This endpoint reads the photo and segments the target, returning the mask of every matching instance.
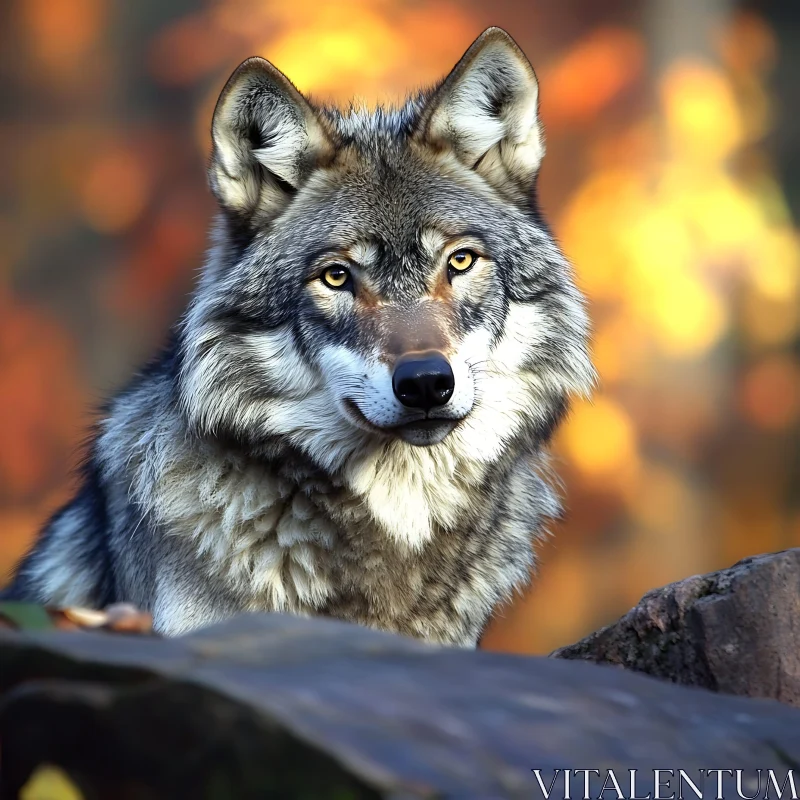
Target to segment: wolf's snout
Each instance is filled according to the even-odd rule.
[[[394,394],[404,406],[429,411],[435,407],[445,405],[453,394],[455,383],[454,375],[450,363],[438,352],[427,352],[402,357],[397,361],[392,380]]]

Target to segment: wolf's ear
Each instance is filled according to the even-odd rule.
[[[315,111],[285,75],[264,59],[253,57],[241,64],[229,79],[216,105],[212,125],[213,146],[209,174],[212,189],[223,208],[249,219],[258,214],[270,214],[280,209],[311,169],[332,157],[334,148]]]
[[[496,188],[515,199],[522,200],[527,197],[544,153],[543,135],[538,114],[538,84],[533,68],[514,40],[502,29],[494,27],[488,29],[478,37],[430,99],[422,114],[420,136],[422,140],[437,149],[451,151],[467,166],[474,169]]]

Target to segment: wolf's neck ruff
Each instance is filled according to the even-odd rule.
[[[19,570],[11,594],[56,604],[98,605],[123,599],[152,610],[157,630],[176,634],[247,609],[328,615],[442,642],[473,646],[492,611],[526,583],[534,560],[533,544],[560,508],[546,480],[545,446],[573,394],[587,394],[594,376],[587,349],[588,319],[566,260],[541,220],[533,190],[544,147],[538,115],[538,83],[529,62],[506,33],[492,28],[478,38],[445,81],[395,109],[341,111],[314,106],[269,62],[250,58],[230,77],[213,114],[210,182],[221,209],[213,248],[196,292],[165,353],[112,401],[91,452],[81,492],[49,524]]]
[[[530,531],[542,532],[542,523],[558,513],[558,502],[540,473],[546,468],[540,454],[483,464],[469,479],[428,452],[427,470],[442,469],[451,496],[436,501],[451,504],[449,526],[433,518],[424,537],[414,538],[402,524],[412,519],[415,508],[429,504],[430,484],[420,480],[418,469],[405,470],[392,463],[392,453],[380,452],[370,463],[373,474],[361,477],[367,492],[381,494],[367,498],[351,488],[345,478],[325,472],[291,449],[259,460],[217,443],[186,437],[178,447],[173,432],[183,426],[177,409],[149,422],[147,436],[136,438],[148,416],[143,402],[132,396],[126,409],[107,422],[99,443],[106,452],[127,452],[126,472],[115,476],[109,463],[109,481],[131,482],[129,500],[145,524],[135,527],[128,545],[145,547],[149,529],[161,530],[188,547],[203,581],[244,609],[333,614],[391,630],[461,644],[473,644],[487,613],[526,577],[532,565]],[[198,625],[197,596],[190,603],[176,587],[163,587],[158,598],[159,630],[173,635]],[[370,510],[385,501],[394,530],[388,530]],[[408,506],[412,514],[395,513]],[[522,498],[531,502],[515,508]]]

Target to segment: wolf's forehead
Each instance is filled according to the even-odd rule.
[[[479,229],[487,219],[497,216],[498,211],[488,192],[475,191],[475,187],[441,171],[436,164],[421,156],[402,140],[391,146],[364,148],[357,144],[346,145],[337,162],[318,171],[311,181],[311,189],[302,202],[310,213],[325,220],[324,227],[347,235],[359,228],[365,238],[373,237],[381,240],[391,249],[417,245],[426,229],[441,231],[446,236],[457,235],[461,229]]]
[[[448,243],[466,234],[483,239],[502,224],[503,211],[490,191],[466,169],[466,179],[442,170],[435,160],[410,142],[409,115],[401,111],[354,115],[338,120],[348,131],[333,162],[314,171],[275,232],[302,261],[310,260],[298,254],[298,247],[315,258],[332,251],[343,253],[371,274],[373,285],[380,293],[417,295],[426,290],[428,272],[435,266]]]
[[[389,154],[350,152],[340,163],[322,169],[312,176],[306,190],[301,192],[281,227],[287,226],[286,235],[297,236],[300,232],[305,245],[314,250],[355,248],[353,259],[366,266],[386,257],[435,255],[445,240],[468,228],[475,228],[481,217],[475,214],[475,197],[469,197],[434,171],[422,165],[409,153],[400,151]]]
[[[353,141],[370,147],[387,142],[394,143],[398,140],[407,138],[417,126],[424,101],[423,96],[408,98],[405,103],[398,107],[379,107],[372,109],[362,106],[353,106],[345,112],[329,107],[324,109],[325,114],[344,141]]]
[[[381,242],[374,238],[364,237],[354,241],[341,249],[354,262],[366,268],[378,268],[381,264],[381,259],[385,257],[385,248]],[[414,245],[414,253],[435,261],[452,238],[447,233],[432,225],[424,225],[419,228]]]

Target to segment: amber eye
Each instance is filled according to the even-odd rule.
[[[463,249],[455,252],[448,258],[448,270],[451,276],[456,273],[462,273],[470,269],[476,261],[477,257],[475,253],[469,250]]]
[[[325,269],[321,276],[322,282],[331,289],[342,289],[347,287],[351,279],[350,273],[346,268],[339,264],[335,264]]]

